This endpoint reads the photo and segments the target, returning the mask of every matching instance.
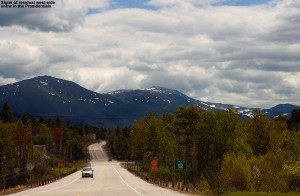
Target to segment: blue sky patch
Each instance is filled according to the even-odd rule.
[[[221,5],[225,5],[240,6],[248,6],[255,5],[264,4],[270,2],[270,0],[229,0],[227,1]]]
[[[116,0],[112,7],[113,8],[132,8],[151,9],[155,9],[155,7],[145,4],[149,1],[147,0]],[[264,4],[271,1],[272,0],[227,0],[220,3],[215,4],[218,5],[222,5],[239,6],[248,6],[255,5]]]
[[[154,7],[147,5],[146,6],[146,2],[148,2],[148,0],[116,0],[114,4],[113,3],[113,8],[134,8],[149,9],[153,9]]]

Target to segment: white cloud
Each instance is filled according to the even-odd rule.
[[[64,75],[65,73],[67,79],[74,81],[80,84],[84,84],[85,88],[92,89],[95,91],[101,92],[103,93],[112,91],[112,89],[119,89],[132,88],[134,89],[140,87],[136,84],[139,84],[142,78],[141,75],[133,71],[132,71],[125,67],[121,67],[117,69],[110,67],[78,67],[80,68],[70,69],[64,70]],[[59,70],[58,71],[53,73],[56,75],[60,75],[61,74]]]
[[[110,2],[106,1],[64,1],[60,0],[57,4],[58,8],[50,9],[44,13],[33,10],[14,15],[10,21],[0,23],[0,78],[1,83],[27,78],[38,75],[51,75],[74,81],[87,88],[103,93],[124,88],[146,88],[153,85],[158,85],[179,90],[195,98],[207,101],[237,104],[244,106],[267,107],[280,103],[291,103],[300,105],[299,68],[300,59],[299,55],[300,45],[300,6],[297,0],[274,1],[268,4],[256,6],[197,6],[194,1],[177,0],[173,1],[149,1],[149,4],[161,7],[156,10],[132,9],[123,9],[105,10]],[[87,15],[88,7],[99,7],[104,10],[99,14]],[[43,24],[27,17],[33,17],[33,13],[40,18]]]
[[[13,83],[18,82],[14,79],[16,78],[4,78],[0,76],[0,85],[4,85]]]
[[[51,8],[23,8],[5,9],[1,9],[0,16],[0,25],[10,26],[11,24],[25,26],[29,28],[34,30],[51,31],[64,31],[72,29],[78,25],[82,25],[85,17],[89,9],[106,9],[109,5],[109,0],[84,0],[86,1],[78,0],[54,0],[55,4],[51,4]]]

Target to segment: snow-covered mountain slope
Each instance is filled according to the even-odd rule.
[[[255,108],[250,108],[239,106],[217,103],[205,102],[191,98],[178,91],[161,87],[154,86],[147,89],[128,90],[121,90],[115,91],[105,94],[100,94],[86,89],[73,82],[48,76],[39,76],[34,78],[21,81],[16,83],[0,86],[0,104],[8,102],[14,113],[19,117],[23,112],[33,116],[54,117],[60,117],[71,123],[83,123],[101,126],[107,126],[130,125],[136,119],[142,118],[147,112],[151,110],[159,115],[165,111],[173,112],[181,105],[185,105],[189,106],[196,105],[204,109],[222,110],[226,110],[230,108],[235,110],[242,116],[247,117],[251,117],[251,111]],[[288,114],[294,108],[298,106],[286,104],[282,104],[269,109],[262,109],[263,112],[270,116],[276,116],[279,114]]]
[[[114,97],[107,94],[100,94],[86,89],[73,82],[48,76],[40,76],[34,78],[11,84],[0,87],[0,102],[4,102],[7,101],[15,114],[20,116],[22,113],[26,113],[30,115],[38,116],[53,117],[58,116],[78,122],[93,122],[100,118],[104,118],[112,117],[116,118],[115,113],[111,113],[112,109],[120,109],[119,115],[122,115],[121,109],[125,106],[122,101]]]

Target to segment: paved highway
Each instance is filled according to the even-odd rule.
[[[81,172],[79,171],[50,184],[20,192],[12,195],[27,195],[50,196],[113,196],[169,196],[184,195],[184,194],[171,190],[162,188],[148,183],[133,175],[125,169],[121,167],[119,163],[115,161],[109,162],[107,157],[102,149],[103,143],[99,144],[94,144],[88,147],[91,156],[91,160],[90,164],[94,170],[94,178],[81,178]]]

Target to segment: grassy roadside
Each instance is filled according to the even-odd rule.
[[[225,196],[300,196],[300,192],[283,193],[279,193],[273,192],[275,193],[259,192],[227,192],[220,195]],[[129,164],[125,162],[121,163],[121,165],[122,167],[128,170],[135,170],[140,172],[145,176],[151,177],[152,176],[145,172],[142,172],[140,166],[141,165],[137,165],[129,163]],[[199,192],[195,191],[197,192],[183,192],[183,193],[191,195],[195,195],[212,196],[217,195],[212,193]],[[181,192],[180,190],[179,192]]]
[[[221,195],[228,196],[299,196],[300,194],[300,193],[274,193],[258,192],[228,192],[230,193],[225,193]]]

